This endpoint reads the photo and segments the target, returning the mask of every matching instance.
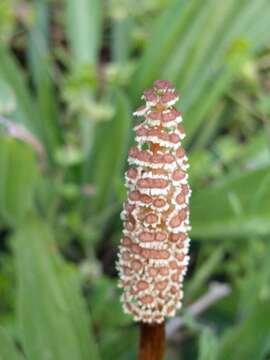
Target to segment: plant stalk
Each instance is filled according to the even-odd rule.
[[[165,324],[164,322],[160,324],[150,324],[140,323],[140,338],[139,351],[137,360],[162,360],[164,356],[165,348]]]

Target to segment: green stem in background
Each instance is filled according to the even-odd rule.
[[[140,323],[140,338],[139,351],[137,360],[161,360],[164,358],[165,346],[165,324],[164,322],[160,324],[152,324]]]
[[[131,39],[132,19],[128,17],[124,19],[116,19],[113,24],[113,28],[112,30],[113,34],[112,49],[112,56],[114,61],[119,63],[123,63],[127,61],[129,57],[130,47],[131,43]]]
[[[33,77],[33,83],[36,91],[36,95],[38,114],[36,121],[40,121],[40,126],[43,142],[47,151],[49,162],[53,163],[54,152],[61,142],[61,137],[59,123],[59,117],[57,99],[55,92],[54,85],[55,79],[53,59],[52,59],[49,46],[50,31],[49,24],[50,20],[49,15],[49,5],[45,2],[41,0],[35,0],[33,6],[35,13],[34,21],[29,32],[27,53],[28,57],[30,70]]]

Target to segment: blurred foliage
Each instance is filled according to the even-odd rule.
[[[30,360],[135,359],[138,331],[131,319],[123,313],[120,305],[115,266],[117,247],[121,234],[120,210],[125,196],[123,176],[128,148],[132,142],[132,110],[138,105],[140,95],[156,78],[170,79],[182,93],[180,108],[183,112],[187,134],[185,145],[190,157],[190,176],[193,192],[191,204],[192,242],[191,266],[185,284],[184,328],[168,344],[167,359],[234,360],[267,360],[270,355],[270,245],[270,147],[270,50],[270,5],[268,0],[228,0],[224,2],[212,0],[165,0],[123,1],[77,0],[2,0],[0,6],[0,283],[0,360],[26,359]],[[186,311],[188,305],[206,294],[210,281],[222,281],[231,288],[230,295],[206,309],[203,314],[191,318]]]

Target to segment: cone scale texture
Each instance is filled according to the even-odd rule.
[[[189,221],[189,203],[190,191],[187,172],[188,167],[186,155],[181,143],[186,134],[181,124],[182,120],[181,114],[173,107],[179,97],[171,83],[165,80],[157,80],[152,89],[145,91],[142,98],[145,102],[133,115],[143,119],[134,129],[136,134],[136,145],[130,149],[128,161],[130,166],[125,175],[128,197],[121,214],[123,222],[123,235],[119,249],[119,259],[117,265],[120,277],[119,286],[123,288],[122,300],[125,312],[133,315],[135,321],[141,321],[147,323],[162,323],[166,316],[174,316],[176,310],[181,307],[183,278],[185,274],[189,259],[188,253],[189,245],[188,231],[190,230]]]

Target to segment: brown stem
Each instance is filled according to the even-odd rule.
[[[140,323],[140,343],[139,347],[138,360],[162,360],[164,355],[165,347],[165,326],[164,322],[161,324],[150,324]]]

